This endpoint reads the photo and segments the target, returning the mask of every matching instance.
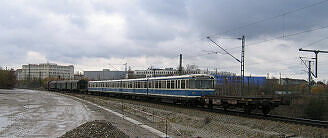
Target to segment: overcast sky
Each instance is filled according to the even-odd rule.
[[[328,50],[328,22],[328,1],[316,0],[273,0],[269,1],[257,0],[143,0],[60,0],[53,1],[49,0],[0,0],[0,67],[21,68],[21,64],[38,63],[44,63],[48,62],[66,65],[73,64],[76,71],[111,69],[112,70],[124,70],[123,64],[127,62],[132,69],[145,69],[151,66],[158,68],[177,67],[179,60],[178,54],[183,54],[183,65],[195,64],[204,69],[233,72],[239,74],[240,64],[209,41],[206,37],[210,37],[233,55],[240,59],[241,41],[236,38],[246,35],[245,63],[246,75],[264,75],[269,74],[279,77],[279,72],[284,77],[307,79],[306,67],[301,63],[299,56],[313,57],[314,53],[299,52],[298,48]],[[319,80],[328,79],[328,54],[321,53],[319,57]],[[207,54],[211,51],[219,51],[219,54]]]

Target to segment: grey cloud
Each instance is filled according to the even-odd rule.
[[[195,26],[199,26],[200,30],[204,32],[209,32],[213,34],[221,34],[221,33],[238,27],[244,25],[251,23],[277,15],[295,9],[309,5],[319,1],[305,1],[293,0],[287,1],[283,0],[267,1],[249,0],[251,1],[232,1],[227,0],[223,1],[214,1],[208,2],[198,1],[190,3],[189,10],[192,16],[192,19],[195,24]],[[285,23],[283,23],[283,16],[277,18],[271,19],[261,23],[249,26],[244,28],[233,30],[232,32],[228,33],[229,35],[238,36],[245,34],[249,36],[254,37],[265,34],[269,35],[280,33],[284,31],[288,32],[298,30],[302,30],[310,28],[314,26],[324,25],[328,23],[326,18],[328,11],[326,7],[328,3],[324,3],[321,5],[317,6],[299,11],[299,12],[292,13],[285,16]],[[283,28],[283,24],[285,24],[285,31]]]
[[[216,0],[201,1],[193,0],[180,1],[172,0],[154,1],[150,0],[146,1],[132,0],[134,1],[99,1],[95,2],[77,1],[0,1],[0,8],[0,58],[0,64],[24,64],[24,59],[28,51],[36,51],[42,54],[50,61],[62,63],[82,63],[78,60],[85,58],[103,58],[107,59],[116,58],[160,57],[174,61],[179,53],[184,54],[186,64],[194,63],[203,66],[212,66],[222,67],[227,66],[226,70],[238,72],[240,66],[227,55],[216,55],[196,56],[203,54],[202,50],[220,50],[213,47],[204,37],[209,34],[219,34],[227,30],[288,11],[297,8],[306,6],[319,1],[293,0],[282,0],[268,1],[250,0],[246,1]],[[321,5],[299,11],[285,16],[285,24],[281,17],[247,27],[235,30],[222,37],[240,37],[243,33],[247,35],[247,43],[257,42],[272,37],[305,30],[328,24],[327,14],[328,12],[328,2]],[[304,45],[325,37],[328,31],[323,30],[283,39],[278,42],[269,42],[253,47],[247,47],[246,55],[248,64],[260,62],[259,64],[271,61],[271,57],[280,54],[279,59],[283,60],[291,56],[298,56],[297,49]],[[106,15],[116,14],[123,17],[125,22],[122,32],[96,24],[90,23],[88,19],[91,15],[100,13]],[[283,68],[291,68],[287,71],[297,70],[298,66],[289,64],[274,64],[274,69],[257,66],[249,66],[247,71],[262,74],[266,72],[273,72]],[[224,42],[217,40],[226,48],[240,45],[240,43],[229,41]],[[327,40],[307,48],[316,48],[325,49]],[[240,49],[231,50],[233,55],[239,57]],[[322,61],[326,61],[324,55]],[[285,45],[284,41],[290,42]],[[177,65],[173,62],[168,64]]]

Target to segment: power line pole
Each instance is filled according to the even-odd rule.
[[[314,75],[311,69],[311,62],[314,62],[310,60],[308,62],[308,66],[306,63],[302,58],[303,58],[305,57],[300,57],[301,60],[308,70],[308,93],[311,94],[312,84],[312,76],[310,75]],[[316,58],[312,58],[310,59],[314,59]]]
[[[308,61],[308,84],[309,94],[311,94],[312,85],[311,80],[312,82],[311,77],[311,61]]]
[[[245,38],[244,34],[241,38],[237,38],[237,39],[242,40],[242,47],[241,56],[241,60],[239,60],[239,59],[235,57],[227,51],[214,41],[208,36],[207,39],[208,39],[221,49],[227,54],[231,56],[233,58],[240,63],[241,63],[241,68],[240,72],[241,70],[240,85],[240,92],[239,96],[242,96],[243,92],[244,84],[244,76],[245,66],[244,62],[245,52]]]
[[[328,53],[328,51],[314,50],[307,50],[300,48],[299,51],[310,52],[314,52],[315,56],[314,60],[315,58],[315,74],[312,75],[316,78],[319,76],[317,74],[318,70],[317,72],[318,66],[317,68],[318,64],[318,54],[321,53]]]
[[[244,66],[245,68],[244,60],[245,46],[245,36],[242,36],[241,40],[242,38],[242,44],[241,59],[241,91],[240,96],[244,95],[243,94],[244,82]]]

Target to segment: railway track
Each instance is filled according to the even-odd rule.
[[[265,115],[258,113],[254,113],[248,114],[242,111],[230,110],[225,110],[222,108],[216,108],[212,109],[201,107],[193,107],[180,105],[174,104],[164,103],[160,103],[160,104],[164,105],[181,107],[193,109],[210,112],[220,113],[230,115],[245,117],[257,119],[262,119],[267,120],[278,121],[283,122],[310,126],[324,128],[328,128],[328,121],[312,120],[310,119],[298,118],[285,117],[281,116],[273,115],[267,114],[269,115]],[[152,103],[159,104],[158,102],[152,101],[146,101]],[[120,99],[121,98],[113,97],[112,98]]]
[[[241,111],[236,111],[220,109],[218,108],[214,109],[202,108],[197,108],[204,111],[220,113],[231,115],[246,117],[258,119],[262,119],[276,121],[284,122],[310,126],[324,128],[328,128],[328,121],[312,120],[311,119],[299,118],[286,117],[282,116],[273,115],[267,114],[269,115],[257,114],[258,113],[247,114]]]

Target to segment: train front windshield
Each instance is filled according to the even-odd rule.
[[[190,80],[190,88],[193,89],[212,89],[214,88],[213,84],[213,80]]]

